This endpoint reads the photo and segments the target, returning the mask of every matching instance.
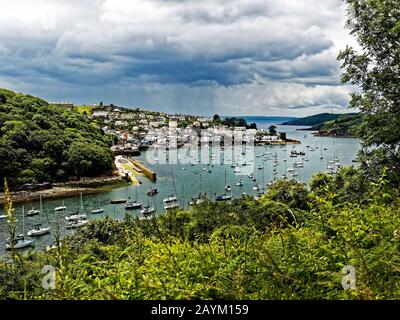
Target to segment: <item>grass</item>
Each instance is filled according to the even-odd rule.
[[[80,105],[82,106],[77,106],[73,109],[76,111],[82,114],[85,113],[88,115],[91,115],[93,112],[94,106]]]
[[[132,182],[135,184],[139,184],[139,180],[135,177],[139,174],[136,170],[134,170],[133,166],[128,164],[123,164],[123,163],[121,164],[123,168],[124,168],[132,173],[131,178]]]

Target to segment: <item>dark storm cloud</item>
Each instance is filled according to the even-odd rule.
[[[241,0],[118,0],[84,1],[79,8],[76,3],[65,0],[40,0],[34,5],[28,0],[16,0],[9,3],[0,14],[0,83],[29,88],[34,92],[39,80],[59,88],[59,96],[68,95],[83,100],[102,93],[101,87],[113,88],[117,85],[121,90],[112,90],[111,94],[122,103],[134,97],[138,103],[160,102],[148,95],[156,93],[146,88],[157,88],[156,96],[175,104],[181,105],[172,97],[171,90],[182,97],[190,97],[192,92],[217,95],[219,99],[206,99],[210,105],[208,109],[223,107],[221,92],[228,96],[242,92],[243,99],[262,99],[258,95],[246,91],[256,83],[280,93],[281,88],[288,88],[286,84],[322,84],[333,87],[338,86],[338,66],[336,60],[338,33],[342,28],[343,8],[340,0],[319,1],[315,0]],[[346,104],[347,91],[335,88],[330,91],[335,97],[329,96],[329,90],[324,90],[326,99],[334,100]],[[287,106],[325,105],[322,98],[303,104],[299,95],[297,104],[292,101],[292,93],[287,91]],[[200,102],[183,99],[185,104],[192,104],[195,110]],[[304,86],[304,95],[317,94]],[[262,107],[259,100],[254,100],[249,104]],[[90,95],[83,94],[82,87],[89,88]],[[279,103],[284,103],[279,95]],[[276,82],[272,88],[271,81]]]

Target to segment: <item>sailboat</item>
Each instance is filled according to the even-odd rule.
[[[176,202],[172,202],[165,204],[164,207],[165,210],[171,210],[179,207],[179,204]]]
[[[104,208],[101,207],[100,202],[100,194],[98,197],[98,208],[96,209],[94,209],[90,212],[93,214],[99,214],[104,212]]]
[[[200,204],[204,202],[206,200],[202,197],[201,193],[202,189],[202,177],[200,173],[199,188],[199,193],[197,197],[192,197],[192,199],[189,203],[189,205]]]
[[[64,203],[64,202],[63,200],[63,205],[55,208],[54,211],[58,212],[61,211],[65,211],[67,208]]]
[[[85,219],[87,219],[87,215],[85,214],[79,213],[84,209],[83,205],[82,192],[80,194],[80,207],[75,213],[67,215],[65,218],[66,221],[75,221]]]
[[[168,196],[167,198],[163,199],[164,207],[165,210],[169,210],[174,209],[179,207],[179,204],[175,201],[177,201],[177,197],[172,194],[173,195]],[[171,170],[172,180],[173,184],[173,188],[174,194],[177,194],[176,189],[175,183],[174,176],[172,169]]]
[[[232,189],[229,182],[227,178],[226,171],[225,169],[225,190],[227,191],[231,191]]]
[[[138,189],[136,189],[136,200],[134,201],[128,201],[125,205],[125,209],[128,210],[133,210],[138,209],[142,207],[142,203],[138,202]]]
[[[34,241],[32,240],[26,240],[24,235],[25,231],[25,223],[24,219],[25,217],[25,213],[24,206],[22,206],[23,229],[23,233],[17,236],[13,239],[10,239],[6,244],[6,250],[17,249],[21,249],[32,246],[33,248],[34,244]]]
[[[40,210],[34,209],[32,206],[32,209],[27,211],[27,216],[32,216],[40,214],[42,211],[42,197],[40,193]]]
[[[40,214],[40,211],[36,209],[35,209],[31,208],[33,209],[27,211],[27,216],[32,216]]]
[[[232,199],[232,195],[222,194],[224,195],[220,195],[215,198],[217,202],[218,201],[225,201],[230,200]]]
[[[68,221],[73,221],[81,219],[87,219],[87,215],[85,214],[80,214],[80,211],[75,212],[77,213],[71,214],[65,217],[65,220]]]
[[[31,237],[43,235],[49,233],[51,229],[51,227],[41,227],[41,224],[35,224],[33,229],[32,229],[29,231],[28,231],[27,235]]]
[[[81,227],[85,225],[90,221],[86,219],[76,219],[78,220],[73,220],[69,221],[66,225],[66,228],[69,229]]]

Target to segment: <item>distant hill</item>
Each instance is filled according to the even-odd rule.
[[[354,136],[356,127],[361,123],[361,115],[356,113],[349,114],[345,114],[339,115],[336,119],[328,121],[313,126],[308,130],[317,131],[316,135],[323,136],[342,136],[340,137],[349,136]]]
[[[361,115],[357,113],[337,114],[323,113],[315,115],[288,121],[281,124],[288,125],[309,126],[308,128],[300,130],[315,131],[319,131],[314,135],[327,136],[354,136],[354,130],[357,125],[361,122]]]
[[[282,125],[293,125],[312,126],[336,119],[340,116],[340,114],[322,113],[302,118],[300,118],[284,122]]]

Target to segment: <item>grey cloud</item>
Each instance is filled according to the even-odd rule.
[[[224,103],[223,98],[229,101],[231,96],[249,106],[249,112],[258,113],[278,105],[296,106],[323,107],[329,98],[339,106],[345,106],[347,90],[339,91],[339,69],[335,58],[338,49],[335,42],[343,21],[343,3],[339,0],[318,1],[314,0],[241,0],[168,0],[74,1],[60,0],[56,2],[47,0],[38,0],[48,12],[55,13],[44,26],[35,16],[47,11],[26,12],[19,18],[25,23],[0,16],[0,82],[39,91],[38,79],[51,87],[47,96],[60,95],[87,102],[106,91],[98,88],[113,88],[109,98],[128,103],[129,97],[135,101],[149,105],[163,102],[170,107],[200,108],[205,112],[229,107],[238,108],[234,101]],[[312,90],[306,85],[323,86],[322,93],[318,99],[306,99],[307,94],[318,96],[316,90]],[[289,91],[294,89],[304,91],[304,95],[292,96]],[[265,97],[261,88],[273,91],[272,97]],[[192,96],[199,97],[199,101],[193,101]],[[33,8],[26,0],[27,8]],[[10,3],[10,10],[16,9]]]

